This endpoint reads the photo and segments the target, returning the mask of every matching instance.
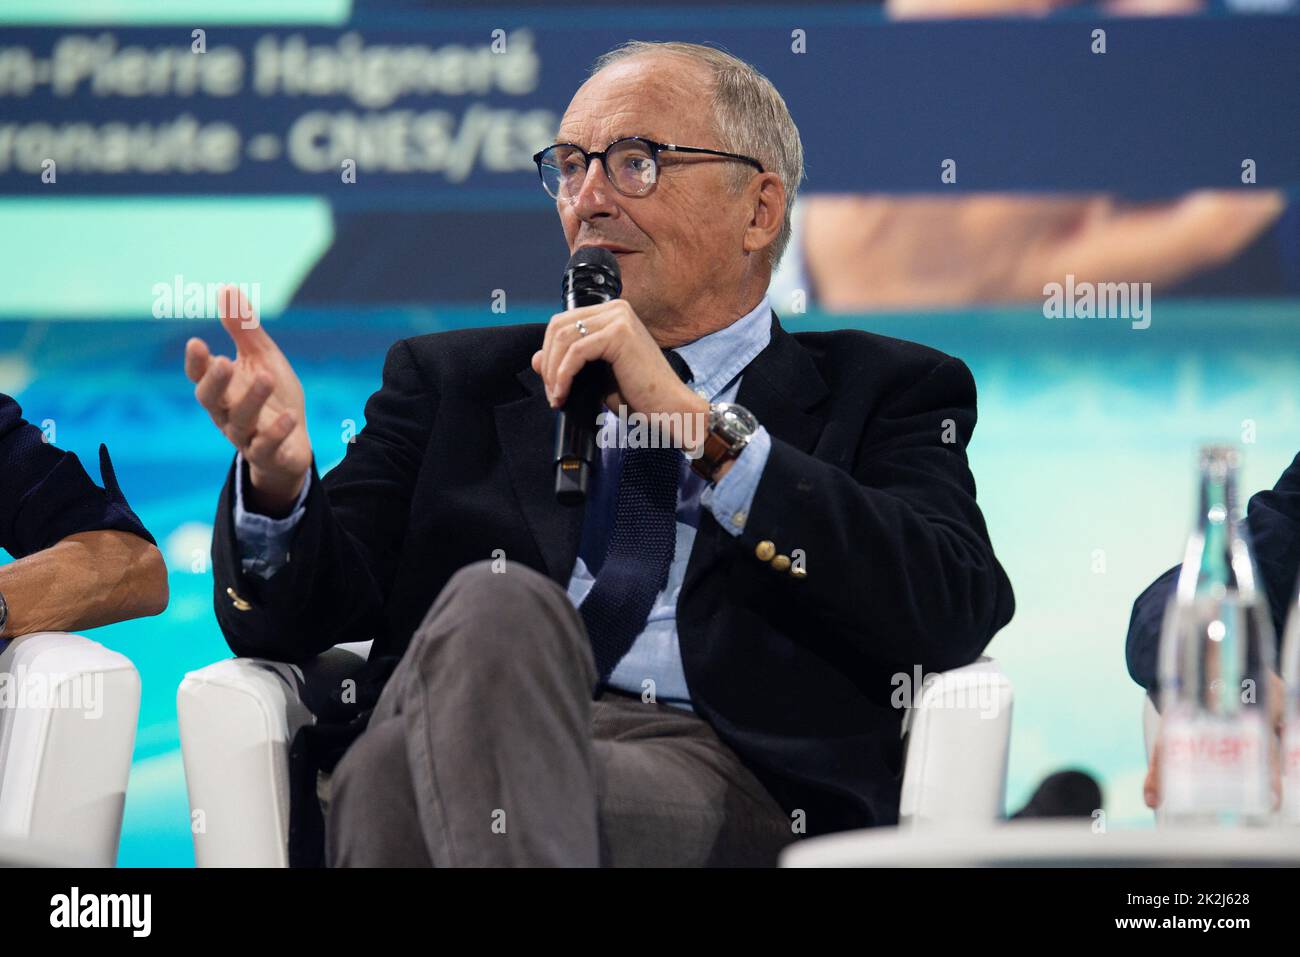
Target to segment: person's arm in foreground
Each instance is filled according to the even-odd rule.
[[[153,540],[118,489],[106,448],[100,447],[100,466],[106,488],[95,486],[74,453],[63,451],[46,442],[40,430],[23,419],[19,405],[8,396],[0,396],[0,545],[17,560],[0,568],[0,588],[9,612],[1,637],[10,638],[41,631],[74,631],[159,613],[168,605],[168,587],[165,563]]]
[[[133,533],[115,530],[99,530],[74,534],[42,550],[0,568],[0,588],[10,611],[2,637],[8,638],[43,631],[77,631],[163,612],[168,602],[168,586],[165,566],[158,548]]]

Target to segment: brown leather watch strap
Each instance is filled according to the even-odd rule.
[[[691,467],[694,472],[707,481],[712,482],[714,475],[723,464],[737,456],[739,452],[733,452],[728,442],[715,432],[711,431],[706,435],[701,455],[691,462]]]

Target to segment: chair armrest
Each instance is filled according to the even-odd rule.
[[[112,867],[116,861],[140,704],[140,678],[130,659],[80,635],[44,631],[15,638],[0,656],[0,737],[0,834],[53,849],[90,866]]]
[[[1003,818],[1013,698],[1012,684],[994,660],[985,657],[970,665],[927,678],[918,703],[905,717],[906,749],[900,806],[900,825],[985,825]]]
[[[332,687],[359,670],[369,654],[370,642],[339,645],[302,666],[251,658],[228,659],[187,674],[178,688],[177,709],[197,867],[235,866],[288,867],[289,745],[300,726],[315,721],[308,704],[313,690]]]

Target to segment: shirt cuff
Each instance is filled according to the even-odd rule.
[[[701,494],[700,503],[711,511],[718,523],[733,536],[738,536],[744,531],[750,508],[771,451],[771,436],[761,424],[751,439],[733,462],[726,474],[714,485],[707,486]]]
[[[286,518],[278,519],[246,511],[243,499],[243,482],[244,460],[238,452],[235,464],[235,486],[234,529],[244,573],[268,579],[288,561],[289,545],[295,528],[305,512],[304,502],[310,487],[311,475],[309,471],[293,510]]]

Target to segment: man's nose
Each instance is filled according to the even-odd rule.
[[[615,197],[616,193],[605,174],[604,164],[594,159],[589,165],[580,188],[573,201],[574,212],[583,220],[589,220],[595,217],[613,215],[617,209]]]

